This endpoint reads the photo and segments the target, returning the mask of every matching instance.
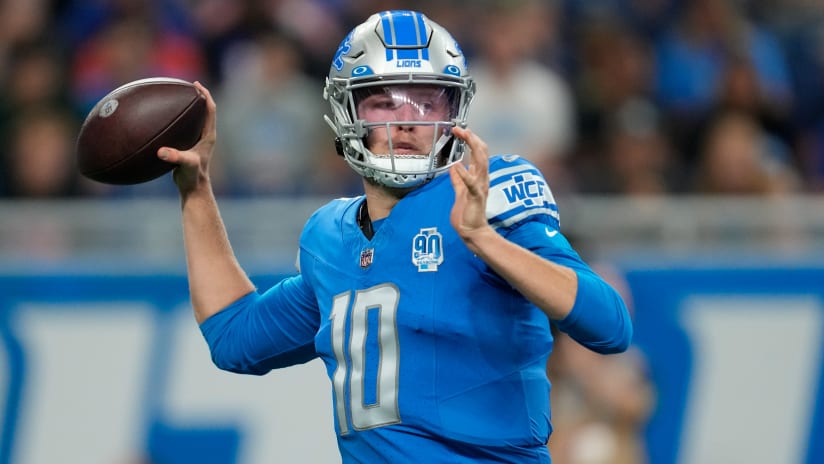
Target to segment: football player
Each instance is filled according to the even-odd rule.
[[[553,345],[550,323],[599,354],[621,352],[629,346],[633,327],[622,297],[583,261],[560,232],[559,213],[549,186],[535,166],[515,155],[489,155],[484,141],[465,127],[467,112],[476,89],[460,47],[446,30],[417,11],[387,11],[373,15],[347,35],[335,54],[323,93],[331,106],[330,123],[339,153],[363,179],[364,196],[334,200],[317,210],[305,225],[299,244],[298,273],[259,293],[233,256],[209,181],[209,166],[215,141],[215,105],[207,90],[198,84],[208,101],[209,116],[202,140],[192,150],[159,149],[159,157],[180,164],[173,175],[181,196],[189,282],[195,315],[218,368],[256,375],[321,357],[332,385],[335,425],[342,462],[473,462],[549,463],[550,407],[546,363]]]

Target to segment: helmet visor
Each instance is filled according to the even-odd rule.
[[[358,89],[353,92],[355,107],[355,119],[363,120],[366,124],[375,123],[398,122],[421,122],[452,121],[457,115],[458,102],[456,88],[428,85],[388,85],[386,86],[375,86]]]

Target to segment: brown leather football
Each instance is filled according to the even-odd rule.
[[[134,81],[119,87],[100,100],[90,112],[80,130],[76,145],[77,167],[84,176],[103,183],[121,185],[143,183],[156,178],[172,170],[176,165],[160,160],[157,156],[157,150],[164,145],[183,150],[191,148],[200,138],[207,111],[205,98],[192,83],[175,78],[157,77]]]

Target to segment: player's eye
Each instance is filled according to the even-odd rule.
[[[378,110],[389,110],[394,109],[397,105],[395,101],[392,98],[383,96],[374,96],[376,97],[371,97],[366,100],[363,105],[365,109]]]
[[[376,107],[379,109],[383,109],[390,110],[394,109],[398,107],[398,103],[393,99],[389,98],[387,98],[377,102]]]

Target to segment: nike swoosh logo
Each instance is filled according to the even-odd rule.
[[[545,230],[547,236],[551,238],[557,235],[559,231],[555,230],[551,230],[550,228],[546,227]]]

